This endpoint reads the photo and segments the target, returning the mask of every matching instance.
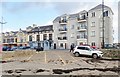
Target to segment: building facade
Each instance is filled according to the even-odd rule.
[[[41,26],[37,26],[34,24],[33,23],[33,27],[30,26],[26,28],[26,30],[28,34],[27,39],[28,37],[27,41],[30,47],[37,47],[39,42],[41,48],[42,46],[44,49],[45,50],[53,49],[53,25]]]
[[[28,33],[24,30],[19,29],[21,30],[17,31],[15,31],[7,32],[3,33],[3,46],[11,46],[9,47],[16,46],[27,46],[28,45],[26,40],[27,34]]]
[[[56,46],[58,50],[59,49],[69,49],[71,44],[77,45],[90,44],[88,45],[95,46],[101,48],[103,36],[101,35],[103,34],[102,31],[103,27],[102,26],[103,23],[102,18],[104,15],[104,36],[105,44],[112,44],[113,42],[113,34],[112,21],[113,17],[112,19],[113,14],[112,10],[107,6],[104,5],[104,12],[102,15],[102,6],[101,4],[93,8],[88,11],[86,11],[84,10],[78,13],[74,14],[65,14],[55,18],[53,22],[54,38],[54,46]]]

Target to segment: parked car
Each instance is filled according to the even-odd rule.
[[[8,46],[7,48],[7,46],[3,46],[2,49],[2,51],[7,51]]]
[[[45,49],[42,47],[38,47],[37,46],[36,51],[43,51]]]
[[[74,49],[73,54],[77,57],[81,55],[86,55],[94,57],[92,58],[97,58],[102,57],[103,54],[102,51],[92,49],[90,46],[76,46]]]
[[[15,46],[10,49],[13,50],[13,51],[17,49],[18,47]]]

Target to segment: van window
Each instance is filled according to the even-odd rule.
[[[90,50],[90,49],[86,47],[85,50]]]
[[[85,50],[85,47],[77,47],[77,49]]]

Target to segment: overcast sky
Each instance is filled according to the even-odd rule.
[[[31,24],[43,25],[47,25],[52,24],[52,22],[56,17],[66,13],[66,14],[70,14],[77,13],[83,10],[87,10],[87,11],[96,6],[102,3],[102,0],[94,0],[96,1],[86,0],[83,1],[79,0],[58,0],[60,1],[56,0],[0,0],[0,17],[4,16],[4,21],[8,22],[4,25],[3,30],[4,32],[9,31],[15,31],[19,30],[19,28],[25,29],[27,27],[33,25]],[[104,0],[105,3],[104,4],[108,6],[112,9],[114,13],[113,17],[113,21],[114,37],[114,42],[118,42],[118,1],[120,0]]]

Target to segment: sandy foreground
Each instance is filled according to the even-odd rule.
[[[0,70],[0,73],[3,75],[37,75],[99,75],[110,75],[114,77],[117,76],[119,76],[118,72],[120,71],[120,67],[119,69],[118,66],[119,60],[113,60],[108,58],[102,59],[93,59],[90,57],[85,56],[75,57],[74,56],[69,50],[55,50],[45,51],[37,52],[33,50],[27,50],[25,51],[21,51],[3,52],[2,55],[2,62],[0,64],[0,68],[2,68],[2,70]]]

